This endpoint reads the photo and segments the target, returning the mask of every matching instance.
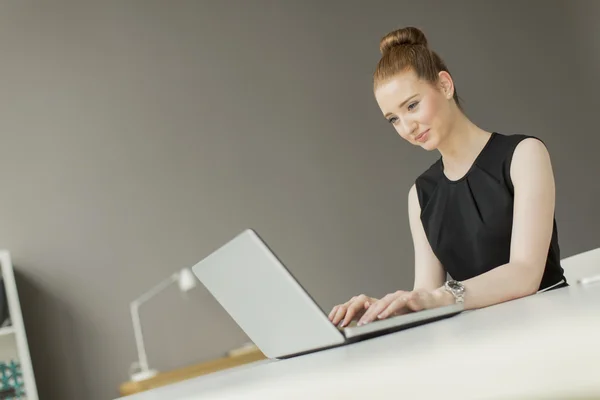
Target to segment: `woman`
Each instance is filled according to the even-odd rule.
[[[415,276],[413,292],[397,291],[378,299],[361,295],[334,307],[328,317],[333,323],[342,327],[357,319],[359,325],[399,314],[463,302],[465,309],[480,308],[567,285],[561,266],[555,219],[555,187],[551,162],[546,148],[540,140],[531,136],[502,134],[483,130],[470,121],[462,111],[452,77],[441,58],[429,49],[424,34],[416,28],[408,27],[391,32],[380,41],[381,56],[374,74],[374,94],[382,113],[403,139],[428,151],[438,150],[441,156],[431,167],[418,177],[408,193],[408,212],[415,253]],[[453,280],[445,281],[448,273]]]

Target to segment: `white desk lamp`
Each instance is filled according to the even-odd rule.
[[[141,296],[130,304],[131,313],[134,331],[138,354],[138,362],[133,363],[130,369],[130,376],[132,381],[140,381],[148,379],[158,374],[158,371],[149,368],[145,349],[143,341],[143,337],[139,315],[139,309],[140,305],[147,301],[168,287],[173,283],[177,282],[181,292],[186,292],[194,288],[197,284],[197,280],[190,269],[186,268],[175,273]],[[140,370],[134,373],[135,368]]]

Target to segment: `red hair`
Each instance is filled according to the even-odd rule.
[[[405,27],[391,32],[383,37],[380,42],[380,51],[382,55],[377,65],[373,76],[374,82],[374,88],[401,72],[411,70],[415,72],[419,79],[422,79],[433,84],[437,84],[439,77],[439,72],[444,71],[450,73],[444,62],[439,55],[429,48],[427,40],[423,32],[417,28],[413,27]],[[456,88],[454,88],[453,98],[459,108],[461,107]]]

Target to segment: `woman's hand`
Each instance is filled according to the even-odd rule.
[[[364,313],[358,322],[359,326],[373,321],[377,319],[385,319],[389,317],[400,315],[411,312],[434,308],[452,304],[455,301],[452,295],[442,288],[431,291],[425,290],[418,290],[410,292],[402,291],[398,291],[387,295],[370,306]]]
[[[378,301],[377,299],[361,294],[361,295],[352,297],[350,300],[343,304],[337,305],[333,307],[329,315],[329,320],[335,325],[339,325],[341,327],[347,326],[352,320],[360,318],[370,306]]]

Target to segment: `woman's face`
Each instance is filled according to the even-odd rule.
[[[420,80],[412,69],[398,74],[391,79],[379,85],[375,91],[376,100],[385,118],[391,123],[402,138],[414,145],[418,145],[427,150],[434,150],[438,148],[439,144],[446,136],[452,125],[452,81],[449,75],[444,72],[440,73],[440,81],[437,87],[429,82]]]

